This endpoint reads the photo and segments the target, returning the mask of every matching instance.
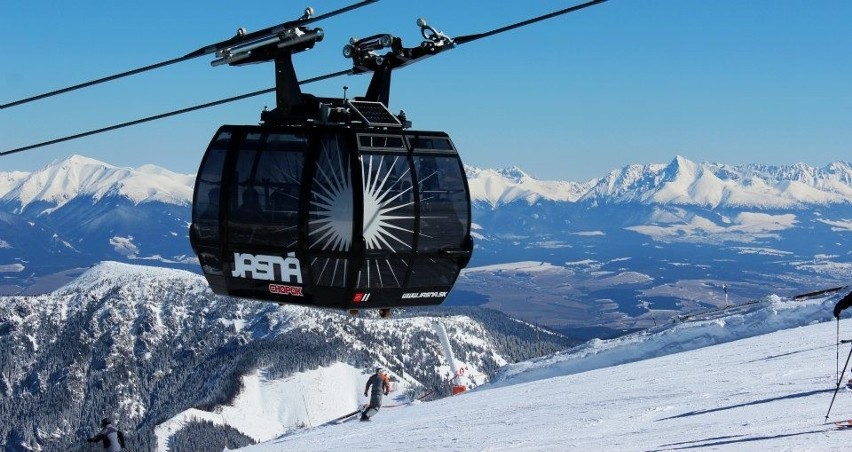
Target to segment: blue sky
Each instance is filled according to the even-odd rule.
[[[852,28],[852,2],[845,0],[612,0],[588,9],[466,45],[394,73],[390,110],[404,109],[417,128],[448,131],[468,164],[484,168],[519,166],[537,178],[584,181],[632,163],[668,163],[678,154],[697,162],[787,164],[802,162],[819,167],[837,160],[852,161]],[[0,104],[178,56],[232,36],[238,27],[256,30],[298,17],[309,4],[320,14],[349,4],[341,0],[317,0],[307,3],[254,0],[224,3],[189,0],[130,2],[80,0],[76,2],[11,0],[5,4],[0,24],[7,38],[0,67]],[[209,56],[157,71],[0,111],[0,144],[3,150],[274,86],[272,64],[211,68]],[[408,47],[421,41],[415,22],[419,16],[451,37],[480,32],[579,3],[551,0],[516,2],[434,0],[429,2],[386,0],[317,24],[326,36],[313,50],[295,56],[297,75],[306,78],[349,68],[340,51],[350,37],[386,32],[399,36]],[[0,171],[31,171],[71,154],[81,154],[119,166],[136,166],[151,163],[184,173],[194,173],[213,131],[221,124],[257,123],[262,107],[275,104],[272,94],[139,126],[0,158]],[[345,84],[354,96],[366,90],[368,75],[337,78],[302,88],[321,96],[339,96]]]

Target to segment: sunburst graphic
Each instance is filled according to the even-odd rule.
[[[363,234],[368,250],[410,250],[414,216],[406,211],[413,206],[409,169],[405,160],[397,156],[386,162],[384,156],[362,156],[362,171],[364,202],[364,215]]]
[[[406,158],[397,156],[373,155],[362,155],[360,163],[362,180],[363,214],[362,234],[368,251],[408,252],[412,249],[415,222],[413,192],[410,169]],[[312,191],[309,232],[311,249],[334,252],[350,252],[353,241],[354,195],[349,160],[336,139],[325,139],[318,164]],[[400,287],[408,261],[399,258],[369,258],[358,274],[358,287]],[[348,262],[345,258],[323,257],[312,260],[316,282],[338,286],[343,284]]]
[[[309,238],[309,248],[313,250],[336,252],[348,252],[352,245],[353,195],[349,161],[344,150],[340,148],[340,141],[334,137],[324,137],[322,141],[322,150],[312,184],[310,205]],[[310,263],[312,270],[314,282],[318,285],[333,287],[345,287],[349,266],[349,259],[342,257],[315,257]]]
[[[405,252],[412,250],[415,219],[411,173],[406,159],[397,156],[392,158],[379,155],[364,155],[361,159],[364,205],[363,235],[367,250],[382,250],[392,252]],[[409,263],[407,259],[395,258],[369,258],[358,275],[358,286],[363,288],[376,287],[400,287]]]

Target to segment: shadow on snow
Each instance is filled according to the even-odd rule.
[[[698,410],[685,413],[660,419],[657,421],[662,421],[700,415],[755,405],[774,402],[782,400],[796,399],[830,392],[834,393],[835,389],[820,389],[822,390],[817,390],[764,399],[729,406],[703,410]]]

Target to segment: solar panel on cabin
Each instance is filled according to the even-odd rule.
[[[364,120],[369,126],[402,126],[397,117],[392,114],[381,102],[359,101],[349,101],[350,105]]]

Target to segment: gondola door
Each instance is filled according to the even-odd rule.
[[[355,229],[361,217],[359,206],[360,198],[355,188],[360,186],[360,181],[353,171],[357,163],[352,147],[351,133],[347,130],[317,129],[312,132],[311,156],[309,160],[310,179],[303,194],[307,209],[306,232],[307,266],[315,304],[321,306],[345,308],[351,299],[351,288],[354,282],[357,258],[362,248],[359,242],[360,232]]]
[[[398,305],[410,273],[417,230],[417,198],[410,154],[401,135],[364,133],[358,135],[359,165],[363,202],[362,237],[363,255],[358,269],[354,302],[369,306],[389,307]]]

